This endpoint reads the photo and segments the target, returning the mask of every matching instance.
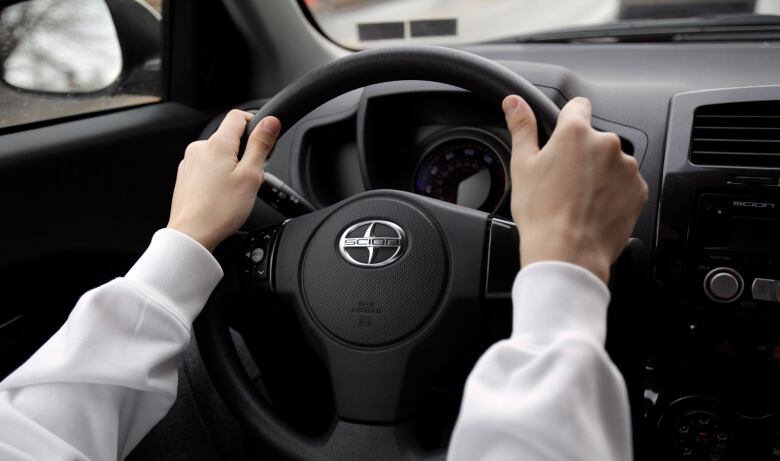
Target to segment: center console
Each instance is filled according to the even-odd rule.
[[[780,85],[684,93],[673,97],[665,155],[653,271],[652,319],[647,323],[647,359],[644,372],[644,431],[656,444],[646,452],[647,459],[672,460],[780,460]]]

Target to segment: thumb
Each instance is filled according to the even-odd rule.
[[[532,155],[539,152],[537,125],[535,116],[531,108],[523,99],[516,95],[510,95],[503,100],[502,107],[504,111],[507,125],[512,137],[512,154],[528,155]]]
[[[244,155],[239,163],[259,170],[263,169],[265,161],[268,155],[273,148],[281,128],[281,123],[276,117],[268,116],[260,121],[249,136]]]

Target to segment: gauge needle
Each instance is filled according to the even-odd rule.
[[[490,172],[487,168],[483,168],[478,172],[466,178],[458,184],[456,204],[476,209],[480,208],[490,194],[491,182]]]

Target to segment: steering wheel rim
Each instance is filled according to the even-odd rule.
[[[543,134],[550,135],[560,112],[556,105],[531,83],[503,66],[481,57],[462,51],[430,46],[413,46],[375,49],[356,53],[316,69],[280,92],[257,112],[247,127],[247,135],[264,116],[273,115],[282,121],[282,134],[307,114],[322,104],[346,92],[373,84],[401,80],[426,80],[457,86],[482,96],[498,106],[506,95],[517,94],[525,99],[534,111]],[[251,380],[244,370],[229,333],[227,316],[218,289],[196,323],[196,338],[209,373],[222,399],[248,430],[288,459],[322,460],[334,453],[324,447],[351,445],[351,453],[359,459],[366,456],[373,442],[380,444],[390,435],[374,429],[372,425],[340,422],[327,437],[314,438],[301,435],[284,423],[265,400],[257,393]],[[441,459],[445,454],[425,452],[407,444],[397,450],[409,459]],[[392,429],[393,442],[403,446],[410,435],[408,426],[402,425]],[[237,239],[229,239],[216,254],[236,254]],[[237,279],[228,275],[237,270],[233,267],[226,267],[226,284]],[[367,446],[356,443],[364,434]]]
[[[308,73],[279,92],[256,112],[246,128],[245,139],[263,118],[272,114],[281,120],[280,137],[299,120],[319,106],[347,92],[373,84],[404,80],[422,80],[443,83],[468,90],[485,98],[498,108],[506,96],[516,94],[524,98],[533,110],[543,133],[549,134],[554,129],[560,110],[547,96],[527,80],[503,66],[485,58],[464,51],[441,47],[420,45],[380,48],[361,51],[324,65]]]

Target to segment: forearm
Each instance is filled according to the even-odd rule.
[[[606,331],[606,311],[609,295],[605,285],[587,270],[566,263],[546,262],[531,265],[520,272],[513,289],[514,315],[512,336],[490,348],[476,365],[467,382],[460,416],[453,435],[449,455],[452,460],[506,459],[549,460],[631,460],[630,419],[625,383],[603,348]]]
[[[189,238],[175,231],[167,230],[158,233],[147,251],[126,276],[86,293],[81,299],[62,328],[21,367],[0,384],[0,459],[24,459],[22,453],[35,459],[111,459],[125,456],[169,409],[176,397],[177,376],[175,358],[189,344],[191,323],[200,311],[222,274],[218,264],[205,249]]]

